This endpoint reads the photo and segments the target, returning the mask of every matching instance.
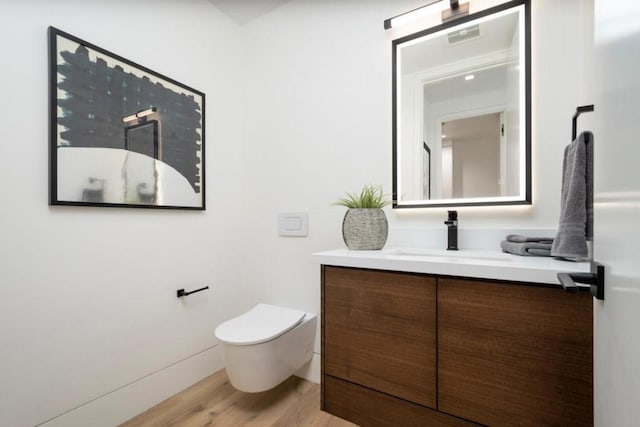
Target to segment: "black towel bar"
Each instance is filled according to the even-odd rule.
[[[576,140],[577,134],[577,120],[580,115],[581,114],[585,112],[593,112],[594,110],[594,105],[592,104],[590,105],[586,105],[577,107],[576,112],[573,116],[572,123],[572,141]]]

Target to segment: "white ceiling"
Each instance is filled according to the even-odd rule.
[[[460,43],[450,44],[447,40],[447,34],[453,30],[445,30],[422,37],[402,44],[400,48],[403,74],[409,74],[421,70],[429,69],[458,61],[462,58],[470,58],[509,48],[513,40],[514,35],[519,30],[518,23],[518,15],[515,11],[499,17],[480,23],[480,36]],[[473,27],[475,23],[469,23],[468,27]]]
[[[239,25],[243,25],[259,17],[264,15],[288,2],[289,0],[209,0],[213,5],[229,17]]]
[[[500,64],[487,68],[479,69],[472,72],[456,75],[430,83],[424,85],[424,93],[425,101],[431,104],[442,102],[454,99],[463,99],[472,96],[485,94],[489,92],[500,92],[504,93],[506,89],[505,83],[507,80],[508,64]],[[466,80],[465,76],[472,73],[474,76],[473,80]]]

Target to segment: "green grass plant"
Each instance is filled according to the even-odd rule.
[[[335,205],[344,206],[351,209],[377,209],[385,207],[391,203],[384,194],[381,186],[371,185],[365,185],[359,195],[350,193],[347,193],[347,196],[333,203]]]

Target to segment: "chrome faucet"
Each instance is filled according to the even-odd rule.
[[[448,239],[447,250],[458,250],[458,218],[457,211],[448,211],[448,219],[444,223],[448,227],[447,233]]]

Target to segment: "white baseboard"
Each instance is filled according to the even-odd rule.
[[[295,375],[320,385],[320,366],[321,358],[319,353],[314,353],[312,359],[297,371]]]
[[[219,344],[170,366],[102,396],[39,425],[41,427],[111,427],[116,426],[128,420],[224,367],[222,353]]]

